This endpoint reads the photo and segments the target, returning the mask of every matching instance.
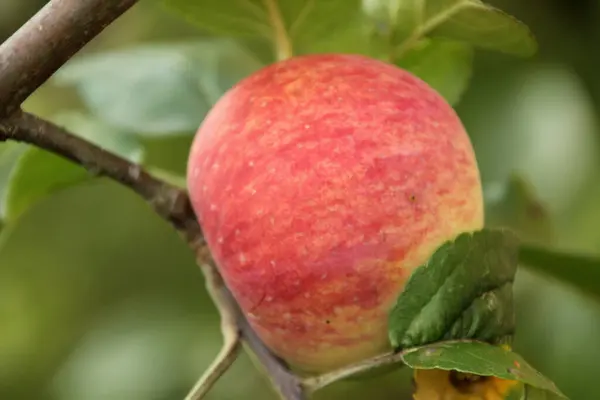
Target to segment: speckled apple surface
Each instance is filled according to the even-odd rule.
[[[190,152],[187,177],[191,199],[211,251],[226,282],[257,333],[273,351],[295,367],[308,372],[323,372],[389,350],[386,316],[413,269],[424,263],[439,245],[463,232],[483,227],[483,205],[479,173],[470,140],[454,110],[433,89],[409,73],[386,63],[361,56],[328,54],[303,56],[272,64],[241,81],[218,101],[198,130]]]

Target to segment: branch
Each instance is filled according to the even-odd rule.
[[[263,343],[250,326],[246,318],[241,316],[238,323],[245,342],[252,351],[263,368],[280,397],[285,400],[303,400],[307,399],[306,391],[300,378],[295,375],[285,366],[284,362],[274,355],[271,352]]]
[[[0,47],[0,118],[7,116],[18,109],[24,100],[47,80],[66,62],[113,21],[135,4],[138,0],[50,0],[44,7],[7,40]]]
[[[241,337],[239,329],[237,325],[235,308],[231,303],[223,281],[214,266],[207,263],[202,260],[198,260],[206,279],[207,289],[220,314],[221,322],[221,329],[223,337],[223,345],[219,353],[213,362],[205,372],[188,395],[185,400],[200,400],[209,392],[212,387],[234,362],[237,358],[241,345]]]
[[[57,125],[28,113],[18,111],[8,118],[0,121],[0,141],[11,140],[28,143],[52,152],[83,166],[88,170],[100,176],[106,176],[132,189],[149,203],[158,214],[171,223],[179,231],[183,233],[190,243],[197,247],[203,243],[200,227],[197,223],[186,192],[176,187],[170,185],[154,177],[145,171],[138,165],[132,163],[66,131]]]
[[[319,390],[336,382],[350,377],[355,376],[386,366],[399,363],[404,355],[403,352],[396,353],[390,352],[363,361],[314,377],[307,378],[302,381],[302,384],[305,389],[311,393]]]

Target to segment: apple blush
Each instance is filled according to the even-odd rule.
[[[274,353],[301,372],[320,373],[390,351],[387,330],[388,313],[414,269],[424,264],[440,245],[462,233],[483,228],[483,202],[479,171],[470,139],[455,111],[434,89],[407,71],[381,61],[357,55],[323,54],[296,57],[266,66],[238,83],[221,97],[207,115],[195,136],[189,156],[187,178],[190,197],[210,250],[225,281],[257,334]]]

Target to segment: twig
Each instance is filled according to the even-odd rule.
[[[211,294],[212,298],[222,305],[226,305],[227,313],[227,318],[230,318],[232,310],[235,317],[236,325],[242,341],[255,357],[270,380],[276,391],[283,400],[306,400],[305,391],[301,379],[291,372],[284,362],[271,352],[253,330],[248,321],[241,311],[233,296],[226,286],[219,275],[209,271],[204,271],[210,277],[215,277],[213,284],[209,286],[209,290],[214,290],[215,292]],[[212,267],[212,271],[216,272],[218,270],[211,263],[203,264],[201,260],[206,260],[210,258],[207,247],[203,246],[197,250],[197,255],[199,262],[206,268]]]
[[[199,259],[206,281],[207,289],[210,295],[218,309],[221,320],[221,330],[223,338],[223,345],[219,353],[213,362],[198,381],[185,400],[201,400],[218,380],[236,360],[241,348],[240,333],[239,329],[237,325],[235,309],[230,302],[230,299],[225,290],[225,286],[220,275],[216,273],[215,267]]]
[[[34,16],[0,46],[0,118],[7,116],[18,109],[23,101],[40,86],[67,61],[113,21],[135,4],[138,0],[51,0]]]
[[[250,326],[246,318],[240,315],[238,322],[244,341],[254,354],[269,378],[276,391],[283,400],[303,400],[307,399],[307,395],[303,385],[301,379],[295,375],[286,367],[284,362],[274,355],[263,343]]]
[[[302,381],[302,384],[305,389],[311,393],[330,385],[335,382],[354,376],[382,367],[398,363],[402,360],[404,353],[400,352],[398,353],[390,352],[342,368],[337,370],[314,377],[307,378]]]

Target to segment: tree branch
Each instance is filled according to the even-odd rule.
[[[223,338],[223,345],[219,353],[213,362],[201,377],[188,395],[185,400],[200,400],[206,395],[218,380],[227,370],[237,358],[241,345],[241,336],[236,319],[236,309],[231,302],[222,279],[217,273],[216,268],[203,260],[199,260],[202,269],[206,280],[207,289],[220,314],[221,322],[221,330]]]
[[[303,400],[307,399],[307,395],[303,385],[301,379],[295,375],[285,366],[284,362],[274,355],[268,349],[250,326],[246,318],[242,315],[238,320],[239,326],[243,334],[244,341],[252,351],[263,368],[280,397],[286,400]]]
[[[0,47],[0,118],[5,117],[17,110],[25,99],[52,76],[58,69],[114,20],[135,4],[138,0],[51,0],[35,15],[7,40]]]
[[[149,203],[158,214],[171,223],[179,231],[183,233],[190,243],[194,242],[194,248],[203,244],[201,230],[197,223],[186,192],[176,187],[170,185],[154,177],[145,171],[138,165],[132,163],[66,131],[57,125],[28,113],[18,111],[5,120],[0,120],[0,140],[12,140],[31,144],[62,156],[84,167],[88,170],[100,176],[106,176],[132,189]]]

